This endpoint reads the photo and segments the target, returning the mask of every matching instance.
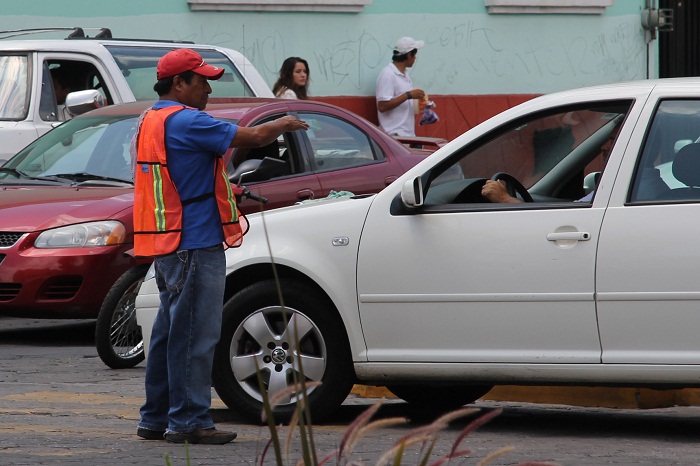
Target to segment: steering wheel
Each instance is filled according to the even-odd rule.
[[[533,198],[524,186],[513,176],[508,173],[504,172],[498,172],[491,177],[491,180],[497,181],[501,180],[505,182],[507,191],[510,196],[516,197],[516,193],[520,195],[524,202],[534,202]]]

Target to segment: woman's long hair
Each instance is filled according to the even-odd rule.
[[[275,96],[286,88],[292,90],[296,94],[298,99],[303,100],[308,100],[308,89],[310,73],[308,63],[307,61],[299,57],[290,57],[285,59],[280,70],[278,79],[274,85],[272,90]],[[293,72],[296,65],[299,62],[304,64],[307,72],[307,79],[306,84],[302,87],[296,86],[294,83]]]

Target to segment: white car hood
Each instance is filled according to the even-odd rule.
[[[313,261],[309,262],[306,251],[328,251],[329,254],[316,254],[320,257],[350,260],[347,266],[355,266],[356,253],[365,219],[375,195],[331,199],[258,213],[247,216],[250,228],[244,238],[242,246],[227,250],[227,267],[232,270],[254,262],[270,262],[270,251],[276,263],[287,264],[305,268],[310,275],[314,275]]]

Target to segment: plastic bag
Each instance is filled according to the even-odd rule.
[[[427,101],[424,106],[422,114],[419,123],[421,125],[433,124],[439,120],[439,117],[433,109],[437,105],[432,101]]]

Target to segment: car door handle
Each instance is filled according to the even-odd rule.
[[[590,240],[591,236],[589,232],[579,232],[575,231],[573,232],[561,232],[551,233],[547,234],[546,239],[549,241],[561,241],[565,240],[586,241]]]
[[[297,192],[297,197],[299,200],[303,200],[314,199],[314,191],[310,189],[302,189],[298,191]]]
[[[398,177],[396,176],[386,176],[384,180],[385,186],[387,186],[394,182]]]

